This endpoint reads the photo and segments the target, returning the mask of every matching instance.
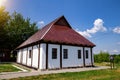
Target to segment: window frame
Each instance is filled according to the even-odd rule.
[[[68,49],[63,49],[63,59],[68,59]]]
[[[86,59],[90,58],[89,57],[89,56],[88,52],[90,51],[86,50],[85,49]]]
[[[32,58],[32,50],[29,50],[29,58]]]
[[[82,58],[81,51],[82,50],[78,50],[78,59],[81,59]]]
[[[57,59],[57,48],[52,48],[52,59]]]

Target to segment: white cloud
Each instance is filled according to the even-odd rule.
[[[108,50],[103,50],[103,52],[108,52]]]
[[[119,45],[120,45],[120,42],[116,43]]]
[[[78,30],[79,29],[75,30],[80,34],[84,36],[85,37],[90,37],[91,38],[92,37],[88,32],[84,31],[83,32]]]
[[[118,53],[120,51],[116,50],[111,51],[114,53]]]
[[[120,27],[117,27],[113,29],[113,32],[116,33],[120,34]]]
[[[94,34],[98,32],[102,32],[107,31],[106,27],[103,26],[103,22],[104,24],[103,20],[98,18],[98,19],[95,20],[93,24],[95,25],[90,29],[85,30],[87,31],[80,31],[77,29],[76,31],[85,37],[92,37],[91,34]]]
[[[36,24],[38,24],[38,27],[43,27],[45,25],[44,21],[40,21]]]
[[[104,23],[102,19],[96,19],[94,22],[94,27],[91,29],[89,30],[88,28],[87,31],[88,33],[92,33],[93,34],[100,31],[103,32],[103,31],[107,31],[107,29],[103,26],[103,22]]]

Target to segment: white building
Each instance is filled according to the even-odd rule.
[[[74,30],[72,28],[67,21],[63,15],[62,17],[55,19],[55,20],[44,27],[29,38],[19,46],[17,48],[18,51],[17,56],[17,63],[19,63],[23,65],[25,65],[29,67],[38,69],[42,70],[49,69],[58,69],[74,67],[78,67],[93,66],[94,61],[93,56],[92,49],[95,45],[85,38],[79,34]]]

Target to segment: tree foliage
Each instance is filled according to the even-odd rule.
[[[4,7],[0,7],[0,49],[2,48],[6,48],[10,50],[13,50],[14,49],[24,41],[38,30],[37,25],[36,27],[36,23],[32,23],[30,22],[30,18],[26,18],[26,19],[19,13],[15,12],[11,14],[13,15],[8,14],[10,13],[4,10],[6,9]]]
[[[111,55],[107,52],[102,52],[102,51],[98,54],[94,54],[94,61],[99,63],[104,62],[110,62],[110,58],[109,60],[110,56]],[[120,54],[113,54],[115,64],[116,63],[120,63]]]
[[[114,62],[116,63],[120,63],[120,54],[117,54],[119,55],[114,54]]]
[[[110,56],[108,52],[102,52],[102,51],[98,54],[94,54],[94,61],[97,62],[109,62],[109,56]]]
[[[25,19],[24,18],[20,13],[18,13],[14,12],[11,17],[8,23],[8,26],[6,27],[8,38],[9,36],[9,45],[11,48],[12,49],[13,49],[19,45],[24,41],[38,30],[36,24],[37,23],[30,23],[30,19],[29,18]]]
[[[5,27],[7,23],[10,18],[9,12],[5,11],[5,7],[0,7],[0,27]]]
[[[9,12],[5,11],[5,7],[0,7],[0,50],[2,48],[6,48],[7,46],[6,47],[7,43],[6,44],[7,40],[7,34],[5,33],[7,33],[5,29],[5,28],[7,25],[8,21],[10,18]]]

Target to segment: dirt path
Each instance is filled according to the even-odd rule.
[[[72,72],[79,72],[84,71],[95,70],[106,69],[111,67],[102,66],[98,66],[100,67],[89,67],[85,68],[87,67],[83,68],[79,68],[67,69],[53,70],[39,71],[23,72],[14,72],[4,73],[0,73],[0,79],[8,79],[21,77],[30,76],[41,75],[55,73],[59,73]]]

